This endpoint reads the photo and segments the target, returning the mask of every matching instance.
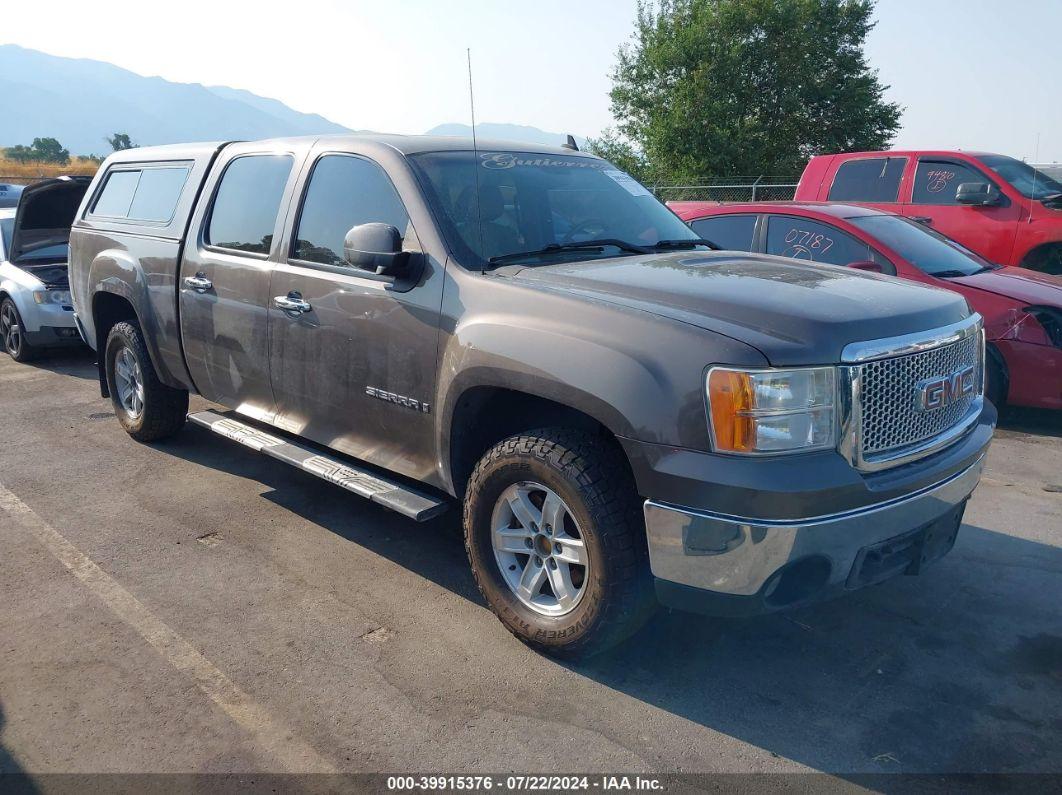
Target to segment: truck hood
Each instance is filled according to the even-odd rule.
[[[722,334],[758,348],[773,366],[838,363],[843,348],[851,342],[878,339],[927,330],[957,322],[970,314],[965,299],[953,292],[925,287],[878,274],[769,256],[726,252],[680,253],[617,258],[521,269],[510,278],[543,289],[559,290],[652,313]]]
[[[17,208],[12,233],[9,259],[13,264],[26,254],[43,247],[68,243],[71,228],[76,212],[91,181],[91,177],[81,176],[64,176],[42,181],[29,186],[22,191]]]
[[[959,284],[1013,299],[1027,305],[1046,305],[1062,307],[1062,277],[1040,273],[1023,268],[1005,267],[964,277],[948,279],[949,283]]]

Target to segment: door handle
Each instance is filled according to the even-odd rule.
[[[205,278],[203,274],[200,272],[193,276],[184,278],[184,284],[191,289],[197,292],[202,293],[213,288],[213,284],[209,279]]]
[[[311,304],[303,299],[300,293],[293,291],[285,296],[278,296],[274,297],[273,302],[276,307],[293,316],[296,315],[310,312],[312,308]]]

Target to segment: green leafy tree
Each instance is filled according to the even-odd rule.
[[[656,181],[657,177],[644,153],[629,141],[610,128],[603,131],[599,138],[588,139],[587,147],[590,152],[612,163],[628,173],[643,184],[650,184]]]
[[[24,145],[18,145],[3,149],[4,158],[22,163],[28,162],[34,159],[32,150],[28,147]]]
[[[68,164],[70,160],[70,152],[62,146],[56,138],[34,138],[33,142],[30,148],[32,155],[31,159],[45,163],[54,163],[62,165]]]
[[[112,150],[116,152],[136,148],[139,146],[132,142],[130,136],[126,133],[120,133],[116,132],[111,136],[105,137],[105,141],[111,146]]]
[[[633,39],[619,50],[610,103],[620,134],[640,150],[654,173],[676,181],[697,181],[719,176],[799,173],[812,154],[886,148],[899,127],[902,107],[883,98],[885,89],[864,56],[864,41],[872,26],[873,0],[659,0],[658,4],[640,0]]]

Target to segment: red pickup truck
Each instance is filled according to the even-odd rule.
[[[985,153],[917,150],[849,153],[812,157],[804,171],[794,198],[798,201],[825,201],[867,205],[922,221],[994,263],[1025,267],[1055,275],[1062,274],[1062,184],[1025,163],[1007,156]]]

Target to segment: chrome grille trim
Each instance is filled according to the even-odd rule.
[[[858,343],[847,346],[843,354],[846,364],[841,366],[843,429],[839,449],[856,469],[874,471],[897,466],[922,458],[951,444],[967,432],[977,421],[983,407],[984,369],[984,339],[981,316],[974,314],[958,324],[924,333]],[[976,366],[976,390],[974,394],[936,412],[926,414],[915,411],[913,388],[920,378],[947,375],[963,363]]]

